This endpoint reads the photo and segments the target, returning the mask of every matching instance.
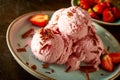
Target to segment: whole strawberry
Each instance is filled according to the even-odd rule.
[[[104,9],[109,8],[111,8],[111,4],[108,2],[102,2],[98,3],[102,6],[103,6]]]
[[[99,3],[97,4],[93,7],[93,11],[97,13],[98,14],[102,14],[104,9],[104,7]]]
[[[115,6],[112,8],[112,12],[114,15],[116,20],[119,19],[120,19],[120,10],[116,7]]]
[[[99,19],[99,17],[90,7],[88,10],[89,15],[93,18],[95,19]]]
[[[82,8],[86,10],[90,8],[90,6],[87,1],[88,0],[80,0],[79,3]]]
[[[103,13],[103,21],[108,22],[114,22],[115,19],[113,14],[111,10],[112,9],[108,9],[108,8],[104,10]]]
[[[91,6],[89,7],[93,7],[96,3],[95,2],[95,0],[87,0],[89,5]]]
[[[78,4],[80,4],[80,5],[83,9],[88,10],[89,8],[94,6],[95,5],[95,1],[93,0],[80,0]]]

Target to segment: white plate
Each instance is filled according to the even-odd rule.
[[[74,71],[66,73],[65,70],[65,66],[63,65],[50,65],[49,68],[46,69],[42,68],[42,65],[43,63],[34,58],[31,51],[30,46],[27,46],[26,49],[28,51],[24,52],[17,52],[16,48],[17,49],[21,47],[23,47],[27,44],[29,44],[29,43],[32,38],[29,37],[29,38],[24,39],[20,36],[24,33],[31,28],[37,29],[39,28],[31,24],[28,20],[30,17],[36,14],[40,13],[49,14],[47,15],[51,16],[53,12],[47,11],[39,12],[33,12],[26,14],[23,15],[14,20],[9,26],[7,32],[6,36],[7,44],[13,56],[18,63],[27,71],[36,77],[40,79],[49,80],[54,80],[52,79],[61,80],[86,80],[86,77],[84,72],[76,71]],[[110,52],[119,51],[120,53],[120,46],[116,39],[106,30],[97,24],[95,23],[93,23],[93,24],[97,30],[98,35],[100,36],[105,46],[108,47],[109,45],[110,49]],[[109,73],[101,69],[100,70],[89,74],[91,79],[92,80],[105,80],[112,79],[116,78],[119,74],[120,69],[120,65],[118,65],[117,67],[116,65],[114,72]],[[55,71],[51,73],[52,70],[54,70]],[[105,75],[100,75],[103,74]],[[33,68],[34,66],[34,70]]]

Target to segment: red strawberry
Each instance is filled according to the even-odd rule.
[[[106,55],[102,55],[101,62],[101,67],[105,70],[110,72],[113,71],[113,64],[111,59],[108,54],[104,54]]]
[[[97,4],[93,7],[93,11],[97,13],[98,14],[102,14],[104,9],[104,7],[102,5],[98,4]]]
[[[116,19],[120,19],[120,10],[116,7],[114,6],[112,9],[112,13],[113,13]]]
[[[91,7],[95,5],[95,1],[93,0],[80,0],[78,4],[80,4],[80,5],[83,9],[87,10]]]
[[[112,60],[113,63],[120,63],[120,52],[116,52],[114,53],[110,53],[109,55]]]
[[[86,0],[89,2],[87,2],[90,6],[91,7],[92,7],[96,4],[95,1],[96,0]]]
[[[114,22],[114,15],[113,15],[111,10],[109,9],[105,9],[103,12],[103,21],[108,22]]]
[[[104,0],[95,0],[95,3],[99,3],[103,1]]]
[[[82,8],[86,10],[90,8],[90,6],[87,1],[88,0],[80,0],[80,3],[79,3]]]
[[[106,2],[107,7],[110,8],[111,8],[111,3],[110,2]]]
[[[47,24],[48,20],[48,15],[42,14],[39,14],[32,16],[29,20],[32,24],[40,27],[43,27]]]
[[[111,7],[109,5],[109,3],[105,2],[100,2],[102,3],[98,3],[102,6],[103,6],[104,9]]]
[[[83,4],[85,5],[82,5],[82,8],[86,10],[87,10],[91,7],[87,4]]]
[[[92,18],[97,19],[99,19],[99,16],[90,8],[89,7],[88,12]]]

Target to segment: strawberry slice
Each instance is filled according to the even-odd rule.
[[[115,53],[110,53],[109,55],[112,60],[112,62],[116,64],[119,63],[120,63],[120,52],[113,52]]]
[[[105,70],[111,72],[113,71],[113,65],[112,60],[109,56],[108,54],[104,54],[106,55],[102,55],[101,58],[101,67]]]
[[[28,20],[32,23],[32,24],[37,26],[42,27],[46,26],[46,25],[48,21],[48,15],[42,14],[37,14],[33,16]]]

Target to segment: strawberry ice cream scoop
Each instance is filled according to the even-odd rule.
[[[47,28],[48,28],[56,32],[58,32],[59,31],[58,26],[57,24],[60,16],[62,12],[63,11],[67,8],[63,8],[61,9],[60,9],[54,12],[50,20],[49,21],[47,26],[44,27]]]
[[[50,24],[57,25],[59,18],[62,14],[61,13],[67,8],[64,8],[60,9],[54,12],[48,24]],[[50,26],[49,25],[49,27],[50,27]]]
[[[54,30],[59,30],[62,35],[65,36],[65,35],[68,36],[73,39],[80,39],[84,37],[88,34],[88,26],[91,26],[91,18],[87,12],[79,7],[75,6],[74,7],[64,8],[58,10],[54,13],[49,22],[48,25],[57,25],[54,27],[48,27],[46,28],[50,28]]]
[[[80,68],[81,61],[82,62],[83,62],[87,64],[88,65],[93,66],[97,69],[99,69],[98,67],[101,62],[100,59],[101,54],[104,54],[104,50],[105,52],[103,44],[100,38],[97,34],[95,29],[92,25],[91,28],[90,26],[88,30],[89,30],[88,34],[89,33],[87,36],[79,40],[74,43],[73,42],[73,46],[72,49],[73,47],[73,52],[71,56],[70,56],[66,65],[69,67],[70,65],[71,69],[72,70],[76,70]]]
[[[49,63],[56,63],[56,62],[60,57],[64,50],[64,42],[62,38],[59,34],[55,34],[54,32],[49,29],[41,29],[39,30],[35,33],[31,42],[31,49],[33,53],[33,54],[38,60]]]
[[[59,30],[63,35],[67,35],[71,38],[76,39],[80,39],[84,37],[88,34],[88,26],[91,26],[91,18],[87,12],[79,7],[75,6],[74,7],[70,7],[62,11],[59,18],[57,23]]]

